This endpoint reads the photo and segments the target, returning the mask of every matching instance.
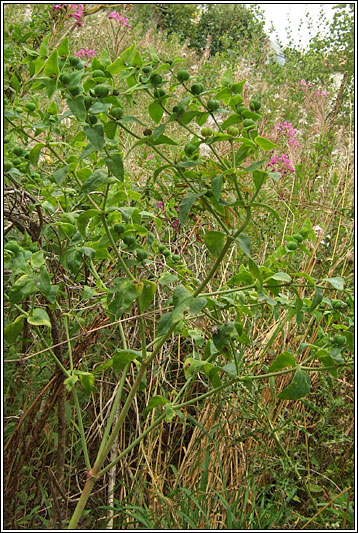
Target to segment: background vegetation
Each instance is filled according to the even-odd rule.
[[[267,177],[244,238],[232,248],[204,289],[208,307],[184,316],[148,366],[113,445],[106,466],[134,442],[139,441],[97,481],[78,526],[87,529],[354,529],[353,288],[353,163],[354,5],[338,6],[329,34],[313,36],[308,51],[297,50],[292,41],[284,50],[286,65],[276,64],[263,28],[263,14],[241,4],[212,4],[202,13],[197,4],[88,4],[81,5],[6,4],[4,14],[4,203],[5,319],[5,528],[10,529],[63,529],[75,510],[112,414],[115,423],[139,373],[144,333],[150,357],[165,315],[175,305],[176,286],[194,292],[211,269],[215,244],[206,235],[219,235],[223,224],[234,230],[243,223],[242,211],[231,208],[229,186],[211,183],[232,155],[233,133],[212,144],[203,142],[203,126],[218,134],[229,112],[237,113],[231,89],[236,84],[247,109],[253,101],[262,105],[249,134],[242,116],[234,126],[248,141],[259,136],[271,143],[246,152],[244,144],[234,155],[240,175],[240,193],[247,199],[254,195],[253,173],[261,168]],[[104,106],[83,114],[74,104],[78,95],[67,92],[65,78],[52,76],[49,58],[56,47],[67,42],[70,50],[59,55],[63,75],[76,75],[76,68],[67,58],[83,50],[79,81],[86,97],[98,85],[109,84],[113,92],[102,101],[123,109],[126,118],[112,131],[114,118]],[[173,99],[168,108],[188,96],[187,130],[178,119],[166,123],[165,136],[178,144],[143,142],[159,125],[155,92],[142,67],[161,68]],[[289,384],[291,374],[251,379],[275,371],[272,365],[281,353],[290,363],[329,369],[311,373],[310,394],[278,397]],[[149,283],[147,296],[119,315],[111,304],[125,290],[118,283],[125,269]],[[191,83],[205,83],[204,104],[210,97],[221,101],[219,109],[203,116],[198,100],[176,78],[180,69],[188,70]],[[193,402],[219,385],[213,362],[219,365],[221,379],[243,379],[218,393]],[[120,179],[88,186],[93,171],[108,168]],[[106,153],[93,149],[98,139],[91,136],[96,124],[105,124]],[[121,75],[136,63],[143,88],[130,92],[139,79]],[[182,163],[182,175],[165,168],[163,158]],[[93,213],[96,204],[107,206],[105,221]],[[188,203],[189,184],[198,186],[198,198]],[[113,401],[122,386],[124,400],[113,410]],[[142,63],[127,51],[135,41]],[[73,372],[67,380],[54,359]],[[112,64],[121,56],[124,69],[117,73]],[[123,241],[120,225],[136,242]],[[88,81],[96,70],[103,70],[97,82]],[[170,408],[180,397],[181,412]],[[196,174],[195,160],[202,165]]]

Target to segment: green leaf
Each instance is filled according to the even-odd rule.
[[[66,165],[58,169],[53,173],[53,177],[56,183],[56,184],[61,185],[63,184],[68,175],[68,171],[69,165]]]
[[[195,201],[200,197],[204,195],[207,191],[205,190],[200,193],[191,193],[184,197],[179,206],[179,218],[181,225],[184,225],[188,217],[191,208]]]
[[[225,87],[231,86],[233,82],[233,78],[232,69],[230,66],[229,68],[227,68],[224,74],[221,79],[221,85]]]
[[[218,256],[222,250],[224,246],[226,241],[226,237],[223,233],[216,231],[208,231],[204,236],[204,241],[210,253],[214,256]]]
[[[50,279],[49,274],[45,266],[40,267],[40,273],[38,274],[34,280],[35,285],[38,287],[42,294],[46,296],[52,304],[53,303],[52,299],[55,295],[53,291],[57,291],[58,287],[55,289],[56,286],[51,286],[51,282]]]
[[[40,46],[39,50],[40,56],[42,56],[44,57],[48,55],[48,44],[50,39],[52,35],[52,30],[50,33],[45,36]]]
[[[11,288],[9,294],[9,299],[11,303],[19,303],[24,300],[30,295],[37,292],[39,289],[35,284],[32,277],[26,274],[18,278]]]
[[[253,260],[249,258],[249,269],[252,275],[262,284],[262,278],[261,273],[258,266]]]
[[[155,123],[159,123],[163,115],[164,111],[163,107],[159,104],[156,102],[152,102],[148,107],[148,111],[152,119]]]
[[[156,336],[161,336],[167,334],[174,324],[180,321],[182,317],[178,316],[178,312],[171,311],[167,313],[163,315],[162,315],[158,323],[157,331],[156,332]]]
[[[34,308],[30,317],[27,317],[27,320],[30,324],[39,326],[40,325],[44,325],[50,327],[51,327],[51,322],[49,317],[46,311],[42,309],[36,308],[35,310]]]
[[[316,287],[314,298],[310,307],[308,310],[310,312],[314,310],[322,301],[323,297],[323,293],[321,289],[318,287]]]
[[[95,376],[92,373],[83,371],[75,370],[76,375],[78,375],[80,379],[81,384],[84,390],[87,394],[90,394],[94,389]]]
[[[70,392],[72,390],[79,378],[78,375],[74,374],[65,379],[64,382],[65,385],[67,390],[68,391]]]
[[[108,174],[105,170],[101,169],[96,169],[85,182],[82,186],[81,191],[83,193],[89,193],[98,189],[105,184],[112,183],[116,182],[118,180],[112,176],[108,176]]]
[[[245,168],[245,172],[252,172],[259,169],[265,161],[266,160],[260,160],[252,164]]]
[[[124,312],[129,310],[133,302],[138,295],[138,288],[136,284],[135,280],[123,279],[117,279],[114,284],[109,290],[107,298],[107,303],[109,312],[113,314],[116,318],[120,318]]]
[[[205,307],[207,303],[207,299],[203,297],[196,298],[192,297],[190,301],[189,308],[191,315],[195,316],[199,314],[201,310]]]
[[[200,113],[197,115],[196,122],[200,127],[204,125],[208,119],[209,117],[209,113],[207,112],[202,112],[204,113]]]
[[[140,305],[140,311],[143,312],[149,307],[152,302],[154,298],[154,296],[157,290],[157,285],[155,282],[143,279],[141,280],[144,285],[143,284],[143,289],[141,293],[138,297],[139,307]]]
[[[44,76],[51,78],[57,78],[59,74],[58,60],[58,56],[56,48],[51,54],[46,63],[44,69],[43,74],[44,72]]]
[[[160,395],[156,395],[151,398],[150,399],[147,406],[144,411],[144,414],[146,414],[151,410],[157,407],[157,406],[164,405],[170,403],[167,399]]]
[[[39,269],[45,262],[44,256],[44,252],[42,250],[32,254],[31,259],[31,266],[36,269]]]
[[[60,257],[60,261],[64,268],[69,270],[75,275],[77,275],[80,269],[82,262],[82,255],[80,251],[75,247],[71,247],[66,250]]]
[[[46,145],[43,143],[38,143],[32,148],[29,154],[29,159],[32,165],[36,167],[38,164],[39,157],[41,152],[41,149]]]
[[[104,129],[103,124],[96,124],[92,127],[86,126],[83,127],[83,130],[89,139],[92,144],[97,150],[101,150],[103,148],[104,144]]]
[[[253,283],[255,279],[248,271],[245,266],[241,264],[239,270],[240,271],[227,281],[227,285],[229,286],[236,285],[240,283],[244,283],[248,285],[254,284]]]
[[[117,350],[113,356],[113,370],[116,375],[126,367],[126,365],[137,359],[141,357],[141,353],[137,351],[131,350]]]
[[[158,281],[160,285],[168,286],[168,285],[178,281],[178,277],[168,272],[164,272],[161,276]]]
[[[107,70],[111,75],[118,74],[123,70],[126,68],[126,64],[131,65],[133,61],[135,52],[135,46],[136,48],[135,42],[131,47],[127,48],[113,63],[108,66],[107,65]]]
[[[98,211],[95,209],[90,209],[80,214],[76,222],[78,229],[78,230],[85,239],[86,237],[86,229],[90,219],[98,215]]]
[[[268,373],[275,372],[287,367],[293,367],[297,365],[296,361],[293,355],[289,352],[282,352],[271,364],[268,369]]]
[[[67,104],[69,108],[79,121],[85,121],[87,112],[85,107],[84,100],[83,96],[78,96],[71,99],[67,99]]]
[[[108,138],[110,139],[114,139],[117,128],[117,123],[114,121],[109,121],[104,124],[104,131]]]
[[[221,126],[224,130],[228,128],[230,126],[238,123],[241,122],[242,119],[240,115],[236,114],[232,114],[223,122]]]
[[[120,153],[117,153],[117,154],[105,159],[106,165],[107,163],[108,168],[113,175],[123,181],[124,179],[124,170],[122,157]]]
[[[108,109],[110,106],[110,104],[102,102],[95,102],[90,108],[88,111],[90,114],[94,114],[107,113]]]
[[[275,273],[265,280],[265,281],[268,279],[274,279],[274,280],[290,282],[292,281],[292,279],[290,275],[284,272],[279,272]]]
[[[221,193],[223,181],[223,179],[222,175],[218,175],[213,178],[211,185],[212,194],[216,200],[219,200]]]
[[[247,109],[245,110],[243,110],[241,114],[244,118],[248,118],[253,120],[255,121],[260,119],[263,117],[259,114],[254,112]]]
[[[67,58],[69,54],[69,39],[67,36],[60,44],[57,49],[58,55],[58,56]]]
[[[327,281],[328,282],[336,289],[340,291],[343,291],[345,286],[345,282],[343,278],[339,277],[335,277],[331,278],[324,278],[323,281]]]
[[[256,136],[254,140],[257,145],[263,150],[268,151],[272,150],[275,148],[277,148],[277,145],[269,140],[263,137],[259,136]]]
[[[294,376],[292,381],[277,397],[281,399],[294,400],[300,399],[310,393],[310,380],[309,375],[305,371],[300,368],[298,368]]]
[[[151,144],[155,146],[163,144],[176,146],[178,144],[174,140],[170,138],[165,135],[160,135],[156,140],[152,140],[151,143]]]
[[[22,329],[25,316],[23,315],[19,315],[13,322],[9,324],[4,327],[4,337],[7,343],[12,344],[13,344],[20,333]]]
[[[167,423],[171,422],[171,421],[177,413],[175,411],[171,403],[166,403],[164,408],[165,414],[165,419]]]
[[[239,246],[244,253],[249,257],[251,257],[251,250],[250,243],[250,239],[246,234],[242,233],[236,238],[237,243],[238,241]]]
[[[321,349],[316,352],[315,356],[322,362],[324,366],[335,366],[336,362],[333,358],[327,351],[328,350]],[[335,378],[339,377],[338,376],[338,372],[336,368],[332,368],[326,371],[333,376]]]
[[[256,189],[257,190],[259,190],[261,188],[265,181],[268,176],[268,173],[264,171],[260,170],[257,170],[253,171],[253,179]]]

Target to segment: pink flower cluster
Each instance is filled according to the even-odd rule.
[[[306,91],[313,86],[310,82],[307,82],[303,79],[297,82],[298,88],[299,91],[304,90]]]
[[[80,49],[76,54],[75,52],[75,56],[79,57],[83,59],[92,59],[96,54],[96,53],[95,49],[91,50],[87,47],[84,49]]]
[[[316,93],[317,96],[321,96],[325,97],[327,96],[327,92],[324,90],[322,90],[318,89]]]
[[[280,157],[278,154],[274,154],[270,161],[267,163],[266,168],[271,167],[272,167],[271,170],[274,171],[282,173],[283,175],[287,174],[288,170],[293,173],[295,172],[293,166],[292,168],[291,162],[289,158],[286,154],[282,153]],[[277,168],[276,164],[277,165],[282,168]]]
[[[110,13],[108,18],[113,19],[127,27],[131,27],[128,22],[129,19],[124,17],[114,10]]]
[[[82,26],[82,22],[80,20],[83,14],[83,5],[81,4],[70,4],[70,8],[75,12],[69,15],[69,18],[73,16],[75,18],[77,26],[81,27]]]
[[[284,121],[283,123],[279,122],[275,125],[274,129],[278,132],[278,135],[286,135],[289,139],[289,143],[290,145],[299,147],[301,146],[299,142],[296,140],[294,138],[298,130],[295,127],[294,129],[291,122]]]

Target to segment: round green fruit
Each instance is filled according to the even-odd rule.
[[[177,78],[179,82],[181,82],[188,81],[190,77],[190,73],[188,71],[184,70],[179,70],[177,74]]]
[[[95,115],[91,115],[90,113],[87,117],[87,122],[91,125],[93,125],[97,123],[98,121],[98,117]]]
[[[28,102],[26,103],[25,103],[24,107],[28,112],[32,112],[36,110],[36,104],[35,104],[32,102]]]
[[[342,346],[346,344],[347,340],[345,336],[337,334],[338,335],[334,335],[333,340],[334,343],[339,346]]]
[[[191,143],[189,143],[185,145],[184,150],[186,154],[190,156],[190,155],[194,154],[194,153],[197,149],[195,145]]]
[[[143,249],[139,249],[141,250],[138,250],[136,255],[138,260],[141,261],[145,260],[148,256],[147,252]]]
[[[59,79],[63,85],[68,85],[70,83],[71,79],[71,75],[68,73],[62,73],[59,78]]]
[[[167,248],[165,248],[162,253],[165,257],[169,257],[171,254],[170,250]]]
[[[201,129],[201,135],[206,138],[212,136],[213,132],[213,130],[212,129],[208,127],[205,127]]]
[[[136,241],[135,236],[131,235],[124,235],[123,238],[124,243],[130,246],[134,245]]]
[[[261,103],[256,100],[252,100],[250,103],[250,109],[253,111],[258,111],[261,107]]]
[[[342,309],[340,308],[345,307],[346,304],[340,300],[336,299],[333,299],[331,303],[332,303],[332,307],[337,310]]]
[[[142,69],[143,72],[147,74],[148,74],[153,70],[152,67],[153,66],[148,65],[146,67],[145,65]]]
[[[301,234],[293,234],[293,238],[299,243],[303,242],[304,238]]]
[[[97,97],[103,98],[109,95],[109,88],[108,86],[103,84],[99,84],[94,88],[94,92]]]
[[[153,85],[160,85],[162,82],[162,76],[156,73],[150,76],[150,83]]]
[[[114,231],[119,234],[124,233],[124,232],[126,229],[126,225],[125,225],[121,223],[115,223],[113,227]]]
[[[176,113],[178,115],[182,115],[184,113],[185,109],[183,105],[178,105],[173,107],[173,113]]]
[[[13,166],[11,162],[9,161],[4,161],[3,166],[5,172],[10,170]]]
[[[18,167],[22,164],[22,160],[20,158],[17,158],[13,159],[13,165],[17,167]]]
[[[191,93],[195,95],[198,95],[204,92],[204,88],[203,84],[199,83],[195,84],[194,83],[191,87]]]
[[[154,90],[154,94],[155,98],[159,98],[165,95],[166,94],[165,90],[164,90],[160,88],[158,90],[158,88]]]
[[[80,60],[75,67],[76,70],[80,70],[84,68],[85,66],[85,62],[81,60]]]
[[[298,245],[296,242],[292,241],[291,241],[286,244],[286,248],[291,251],[293,251],[297,249]]]
[[[161,244],[159,244],[158,247],[158,252],[161,253],[165,250],[167,249],[165,245]]]
[[[230,135],[234,137],[237,137],[239,134],[239,130],[238,128],[234,126],[230,126],[229,128],[228,126],[227,133]]]
[[[302,236],[304,239],[307,238],[308,234],[308,230],[304,229],[303,229],[299,231],[300,235],[302,235]]]
[[[114,118],[118,119],[122,118],[122,117],[124,113],[122,108],[117,106],[112,108],[110,113]]]
[[[13,153],[17,156],[21,157],[25,154],[25,150],[21,147],[16,147],[13,149]]]
[[[255,123],[252,119],[251,119],[245,119],[243,122],[244,129],[245,128],[249,127],[256,124]]]
[[[92,77],[95,78],[101,77],[105,77],[105,75],[103,71],[101,70],[94,70],[92,73]]]
[[[236,109],[237,113],[240,114],[244,111],[248,109],[247,108],[245,105],[239,105]]]
[[[80,58],[77,56],[70,56],[69,58],[69,62],[72,66],[76,66],[80,61]]]
[[[220,108],[220,103],[219,101],[214,99],[210,99],[207,103],[207,107],[209,111],[215,111]]]
[[[93,101],[91,97],[86,95],[84,98],[84,104],[87,111],[91,106]]]
[[[78,96],[81,92],[81,88],[82,90],[81,86],[76,86],[68,89],[71,95],[74,96]]]
[[[175,263],[179,262],[181,260],[181,256],[177,254],[172,254],[171,257],[172,261]]]

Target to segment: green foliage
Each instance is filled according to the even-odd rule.
[[[354,307],[349,255],[352,222],[345,185],[337,160],[333,160],[334,134],[326,132],[312,142],[311,129],[318,125],[310,116],[299,138],[304,147],[293,145],[274,128],[275,113],[290,113],[296,119],[305,102],[294,90],[296,78],[281,68],[281,77],[287,76],[286,101],[279,107],[272,95],[279,90],[261,67],[264,80],[238,78],[233,58],[259,47],[263,36],[259,14],[241,5],[207,5],[196,27],[189,24],[198,6],[187,4],[187,31],[210,30],[213,56],[194,74],[176,51],[170,59],[150,46],[141,51],[134,40],[110,61],[111,50],[103,52],[86,67],[76,56],[69,36],[56,48],[49,35],[42,40],[31,77],[17,83],[6,71],[14,90],[5,103],[6,142],[4,171],[6,228],[4,249],[6,373],[6,438],[15,439],[9,464],[18,488],[27,484],[27,471],[35,476],[59,456],[61,430],[47,405],[41,410],[48,418],[45,432],[30,433],[47,422],[35,417],[23,430],[23,449],[17,446],[19,435],[14,420],[30,395],[41,398],[40,389],[62,380],[70,393],[65,400],[67,444],[63,465],[69,456],[77,471],[92,469],[86,480],[103,479],[103,468],[119,430],[128,447],[122,454],[142,469],[139,442],[148,438],[147,464],[154,460],[164,481],[158,496],[167,515],[158,517],[128,485],[129,502],[114,502],[115,511],[129,516],[135,527],[210,528],[213,505],[223,518],[220,527],[241,528],[282,527],[282,521],[302,525],[315,514],[315,528],[334,518],[348,523],[349,500],[343,498],[330,519],[326,513],[318,514],[314,493],[323,507],[335,494],[321,491],[321,478],[312,475],[307,442],[318,457],[313,467],[337,487],[346,467],[347,455],[341,455],[330,473],[319,441],[344,438],[335,418],[339,387],[350,385],[353,344]],[[248,468],[228,481],[222,471],[232,472],[229,450],[247,443]],[[90,506],[89,530],[100,516],[97,491],[86,504],[86,488],[68,526],[76,529],[83,507]],[[9,501],[15,502],[14,529],[22,520],[46,525],[47,515],[32,519],[20,505],[10,482]],[[318,165],[327,164],[325,208],[330,214],[323,223],[318,185]],[[19,491],[27,505],[48,510],[48,496],[35,489],[32,503]],[[179,20],[180,6],[172,5],[162,16],[171,32]],[[293,170],[273,162],[275,153],[296,157]],[[190,489],[175,481],[175,463],[188,474]],[[88,430],[100,413],[104,429],[88,438]],[[67,471],[65,491],[77,492],[78,481]],[[12,364],[28,354],[31,362],[27,367]],[[168,496],[177,505],[174,514],[166,507]],[[270,484],[262,481],[263,471],[273,472]],[[158,439],[162,439],[163,460],[157,458]],[[149,5],[144,8],[154,16],[159,6]],[[120,405],[120,423],[115,427],[115,413]],[[346,429],[349,409],[341,414]],[[31,459],[38,449],[43,462]],[[192,449],[199,460],[189,461]],[[144,480],[138,490],[148,489]]]

